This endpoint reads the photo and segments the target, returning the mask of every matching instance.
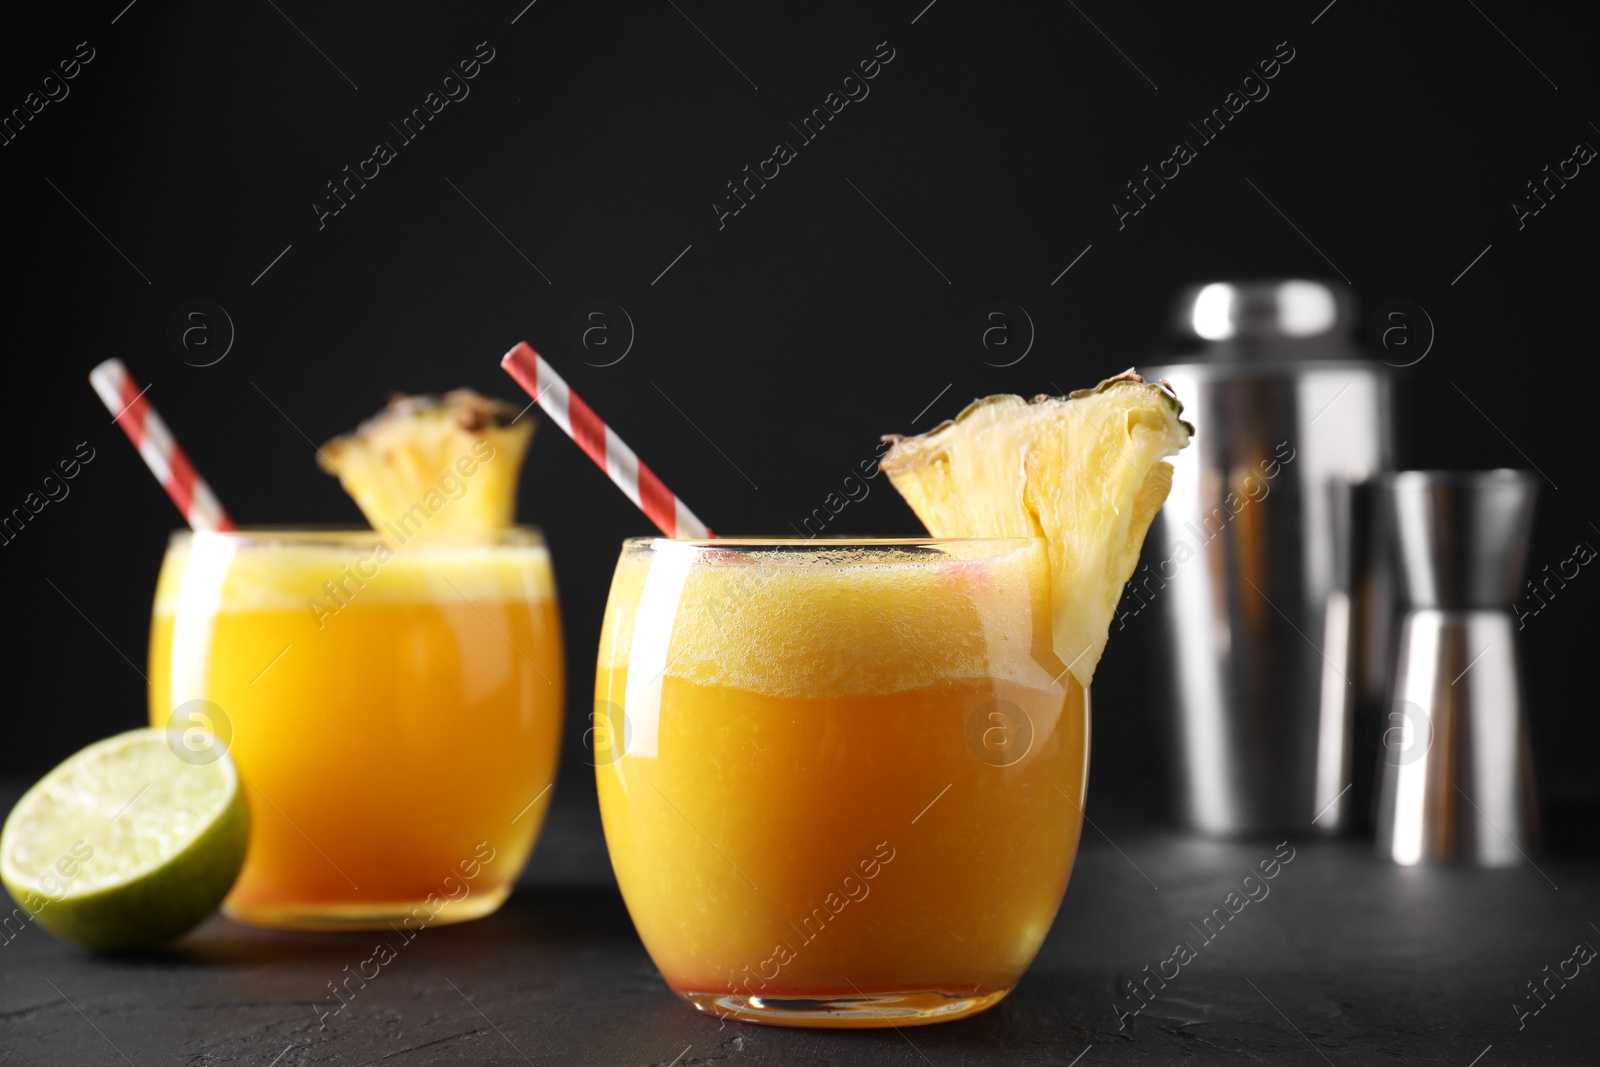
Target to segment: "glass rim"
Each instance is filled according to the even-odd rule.
[[[376,539],[392,546],[392,538],[384,531],[339,524],[246,525],[230,531],[206,531],[181,528],[170,532],[168,547],[196,542],[229,543],[237,547],[326,548],[369,547]],[[515,526],[480,534],[435,533],[426,539],[422,547],[436,550],[441,548],[530,547],[548,547],[541,528],[530,525]],[[401,549],[410,544],[408,540],[401,542]]]
[[[1045,542],[1044,537],[820,537],[813,538],[749,537],[673,538],[662,536],[626,538],[621,546],[624,552],[654,549],[658,546],[681,547],[694,553],[733,550],[749,553],[782,553],[792,551],[888,550],[910,548],[937,548],[941,546],[986,547],[1016,549]]]

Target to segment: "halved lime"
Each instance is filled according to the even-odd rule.
[[[184,750],[182,732],[141,728],[97,742],[64,761],[27,792],[11,812],[0,835],[0,882],[40,926],[69,941],[98,950],[123,950],[159,944],[184,934],[217,909],[243,865],[249,830],[248,812],[234,764],[224,753],[212,762],[193,763],[176,754]]]

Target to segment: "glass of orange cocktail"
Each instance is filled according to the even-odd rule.
[[[1041,537],[955,540],[635,540],[625,543],[614,578],[599,648],[594,741],[604,831],[618,882],[643,943],[671,988],[701,1011],[747,1021],[813,1026],[905,1025],[959,1018],[997,1003],[1011,990],[1038,950],[1060,905],[1078,845],[1088,757],[1089,696],[1052,649],[1049,563]]]
[[[173,535],[156,592],[150,649],[151,724],[182,728],[191,760],[226,746],[245,784],[253,828],[244,869],[223,907],[232,918],[252,924],[297,929],[417,928],[482,916],[500,906],[528,858],[549,801],[561,734],[563,666],[560,628],[549,554],[536,530],[515,528],[478,536],[437,535],[407,544],[391,532],[275,530]]]

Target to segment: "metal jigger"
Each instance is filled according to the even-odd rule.
[[[1512,866],[1537,848],[1537,814],[1512,611],[1525,567],[1537,484],[1527,471],[1499,470],[1484,472],[1401,472],[1383,478],[1382,491],[1406,606],[1380,751],[1377,844],[1379,854],[1403,865],[1462,860],[1485,866]]]

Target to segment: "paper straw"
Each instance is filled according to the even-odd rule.
[[[523,341],[505,355],[500,364],[545,411],[644,513],[667,537],[697,539],[715,536],[690,510],[589,407],[530,345]]]
[[[231,531],[235,526],[210,488],[204,481],[120,360],[112,358],[98,365],[90,372],[89,379],[97,394],[126,434],[191,528],[203,531]]]

